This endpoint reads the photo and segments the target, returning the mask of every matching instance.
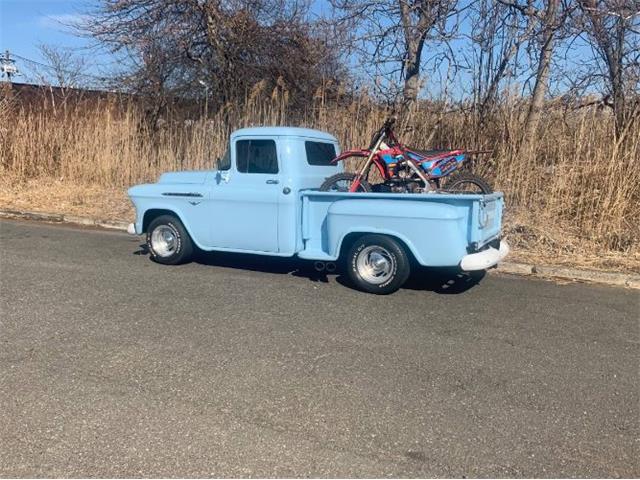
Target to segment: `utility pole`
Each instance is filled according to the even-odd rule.
[[[2,72],[3,77],[6,76],[7,82],[11,83],[12,76],[18,74],[18,70],[15,64],[15,60],[11,58],[9,50],[6,50],[4,56],[0,57],[0,72]]]

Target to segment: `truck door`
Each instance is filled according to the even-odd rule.
[[[279,181],[279,168],[276,141],[272,139],[258,138],[241,138],[230,145],[232,162],[229,170],[218,172],[211,193],[210,205],[212,246],[218,248],[267,252],[278,252],[278,202],[280,190]]]

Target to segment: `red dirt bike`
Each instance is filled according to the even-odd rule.
[[[343,172],[327,178],[320,187],[320,191],[363,192],[423,193],[443,190],[452,193],[492,193],[492,189],[488,182],[480,176],[467,172],[459,172],[460,168],[471,152],[460,150],[443,150],[423,151],[407,147],[398,140],[393,130],[396,118],[392,117],[387,119],[381,129],[375,133],[368,149],[345,151],[333,160],[334,163],[351,158],[367,158],[363,165],[354,173]],[[382,179],[382,183],[371,185],[368,181],[370,170],[375,165]]]

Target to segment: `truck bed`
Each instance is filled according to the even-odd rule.
[[[473,194],[437,194],[342,193],[307,190],[301,192],[301,207],[302,237],[298,255],[302,258],[332,261],[339,257],[343,242],[350,234],[365,233],[378,233],[393,236],[404,243],[418,263],[425,266],[458,266],[463,256],[482,250],[486,245],[499,238],[503,205],[503,193],[495,193],[487,195]]]

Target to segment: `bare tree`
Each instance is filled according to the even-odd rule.
[[[40,54],[48,66],[47,73],[56,85],[64,89],[69,88],[78,88],[86,86],[87,82],[87,78],[85,74],[88,64],[86,57],[80,55],[74,50],[67,48],[63,48],[45,44],[41,44],[39,47]]]
[[[466,62],[470,64],[473,81],[473,105],[479,116],[480,123],[485,123],[490,113],[494,111],[501,87],[506,79],[511,79],[517,77],[519,73],[518,55],[521,49],[530,39],[535,26],[525,18],[520,18],[517,13],[508,6],[493,0],[481,0],[473,6],[472,13],[470,35],[472,58]]]
[[[560,0],[544,0],[543,11],[520,9],[525,15],[533,16],[541,25],[539,34],[540,38],[540,46],[534,86],[525,123],[523,134],[523,139],[526,141],[533,136],[539,122],[540,114],[545,98],[548,87],[552,57],[553,57],[555,37],[556,33],[563,23],[559,16]]]
[[[537,127],[544,102],[548,90],[551,66],[556,41],[559,33],[563,28],[570,13],[574,8],[574,3],[568,0],[528,0],[524,3],[514,0],[497,0],[520,14],[526,19],[530,29],[530,38],[526,39],[530,50],[536,52],[534,84],[523,131],[523,137],[524,141],[532,137]]]
[[[446,38],[447,20],[456,13],[457,0],[331,0],[332,5],[338,12],[338,22],[344,24],[353,32],[352,39],[360,44],[359,50],[364,63],[372,67],[376,75],[381,74],[388,79],[399,78],[402,83],[401,94],[403,111],[407,111],[416,102],[421,86],[421,71],[426,41]]]
[[[616,136],[621,136],[630,122],[635,120],[640,112],[640,98],[638,92],[640,77],[640,4],[637,0],[579,0],[579,14],[576,19],[579,29],[583,32],[595,51],[598,68],[601,73],[593,76],[604,79],[605,88],[604,103],[614,111]]]
[[[456,2],[432,0],[415,1],[410,3],[406,0],[399,0],[400,14],[406,47],[404,62],[404,76],[403,103],[406,108],[416,101],[420,87],[420,67],[422,59],[422,52],[427,36],[438,22],[445,22]]]
[[[82,89],[87,87],[89,76],[85,73],[88,66],[87,58],[73,49],[54,46],[41,43],[38,47],[43,63],[27,63],[27,77],[40,84],[48,87],[48,94],[53,110],[57,109],[59,100],[64,107],[73,91],[76,98],[80,98]]]
[[[333,52],[319,33],[307,19],[307,5],[299,1],[291,0],[123,0],[116,2],[101,0],[98,8],[79,28],[103,45],[129,59],[125,69],[131,85],[151,87],[148,91],[159,91],[195,97],[204,95],[203,85],[219,105],[241,98],[257,83],[263,80],[274,85],[278,82],[286,84],[293,99],[310,97],[324,78],[338,78],[345,73]]]

